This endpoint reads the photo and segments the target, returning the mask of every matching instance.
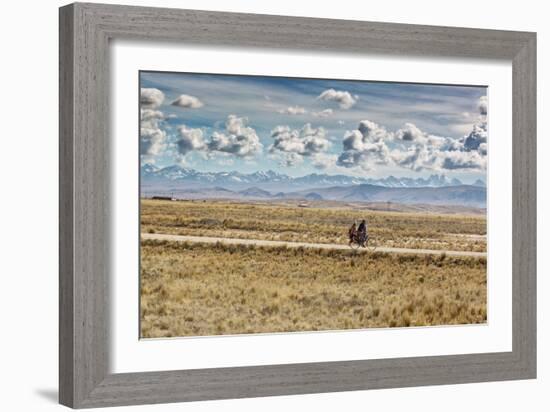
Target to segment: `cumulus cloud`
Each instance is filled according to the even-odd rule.
[[[312,127],[310,123],[306,123],[301,129],[292,129],[288,126],[278,126],[272,130],[271,135],[274,141],[269,148],[269,152],[273,154],[280,154],[288,166],[295,165],[303,161],[303,157],[307,157],[325,152],[330,148],[330,143],[327,137],[325,129],[321,127],[317,128]]]
[[[407,123],[395,132],[389,132],[383,127],[369,120],[364,120],[359,123],[357,130],[347,131],[342,140],[343,150],[338,157],[336,164],[341,167],[354,168],[358,167],[364,170],[372,170],[378,165],[393,165],[418,171],[426,169],[439,170],[482,170],[486,169],[487,139],[487,130],[485,121],[478,122],[469,134],[459,139],[430,135],[411,123]]]
[[[390,151],[386,142],[393,140],[393,134],[389,132],[383,127],[369,120],[364,120],[359,123],[358,129],[346,132],[343,139],[343,152],[338,156],[337,165],[348,168],[359,167],[365,170],[372,170],[375,165],[386,165],[391,163]]]
[[[478,151],[482,156],[486,156],[487,154],[487,143],[481,143],[478,148]]]
[[[436,153],[439,157],[441,169],[454,170],[458,169],[477,170],[482,170],[486,169],[486,157],[477,151],[463,152],[465,151],[447,151]]]
[[[176,143],[178,150],[178,154],[185,155],[189,152],[194,151],[201,151],[206,148],[206,144],[204,139],[202,130],[195,128],[190,128],[185,125],[183,125],[177,128],[180,136]]]
[[[390,152],[384,142],[379,142],[377,143],[368,143],[363,145],[361,150],[345,150],[338,156],[337,163],[338,166],[349,168],[359,167],[364,170],[373,170],[375,165],[387,165],[391,163]]]
[[[396,137],[404,141],[420,141],[426,139],[426,134],[420,130],[417,126],[411,123],[406,123],[403,128],[399,129],[396,134]]]
[[[183,94],[171,103],[172,106],[175,106],[183,108],[190,108],[194,109],[202,107],[204,105],[202,101],[200,101],[197,97],[189,95]]]
[[[351,108],[356,102],[358,98],[357,96],[353,96],[347,91],[342,91],[336,90],[331,88],[324,91],[318,96],[318,99],[328,101],[333,101],[337,103],[341,109],[347,110]]]
[[[479,113],[482,115],[487,115],[488,103],[487,96],[481,96],[479,100],[478,105]]]
[[[332,115],[333,114],[333,110],[329,108],[327,109],[325,109],[318,112],[312,112],[312,115],[315,117],[328,117]]]
[[[393,140],[393,134],[389,132],[383,127],[379,125],[374,122],[367,120],[360,121],[357,129],[360,133],[362,137],[362,141],[366,143],[368,142],[373,143],[384,141]]]
[[[291,106],[286,108],[278,110],[278,113],[282,114],[293,115],[301,115],[306,113],[306,111],[303,107],[297,106]]]
[[[157,155],[161,153],[165,146],[166,137],[166,133],[162,130],[158,128],[143,128],[143,126],[140,130],[140,155],[153,156]]]
[[[178,126],[179,139],[176,142],[178,153],[183,159],[189,152],[196,152],[207,158],[216,157],[217,154],[224,156],[230,156],[232,155],[246,159],[250,158],[261,151],[263,147],[255,130],[247,125],[247,119],[239,117],[235,115],[229,115],[225,122],[224,129],[220,131],[214,131],[209,138],[206,138],[202,129],[189,127],[185,125]]]
[[[166,133],[160,126],[160,122],[165,119],[164,115],[161,111],[152,109],[141,109],[140,114],[140,155],[147,157],[150,162],[151,156],[155,156],[161,153],[165,147],[166,137]]]
[[[306,123],[300,130],[292,129],[288,126],[278,126],[272,130],[271,135],[274,141],[269,150],[273,153],[278,151],[288,153],[295,153],[303,156],[307,156],[325,151],[329,148],[330,143],[327,138],[325,129],[321,127],[317,128],[313,128],[310,123]]]
[[[249,157],[254,155],[262,150],[262,145],[257,135],[255,130],[247,125],[247,119],[233,115],[229,115],[225,123],[225,130],[222,132],[214,132],[211,137],[207,145],[208,150],[212,152],[218,152],[232,154],[241,157]]]
[[[466,151],[478,150],[481,144],[487,143],[487,123],[484,121],[482,121],[476,124],[475,124],[472,130],[468,135],[463,138],[463,146]]]
[[[149,108],[153,108],[152,109],[160,107],[163,102],[165,97],[162,91],[158,89],[154,88],[141,88],[140,93],[140,102],[143,108]]]
[[[458,146],[453,149],[454,141],[455,140],[448,138],[429,134],[419,129],[414,123],[405,123],[403,127],[397,130],[394,136],[397,140],[413,144],[416,146],[428,146],[440,149],[447,147],[445,150],[459,150]]]
[[[487,138],[486,123],[482,121],[474,125],[473,129],[471,133],[459,139],[454,139],[430,135],[418,129],[416,126],[403,128],[409,131],[415,131],[413,139],[402,139],[411,142],[410,146],[405,150],[396,150],[392,151],[392,158],[397,165],[415,170],[431,169],[436,170],[455,170],[459,169],[468,170],[484,170],[486,167],[486,159],[487,149],[486,142]],[[398,130],[397,135],[401,134]]]
[[[158,125],[158,122],[166,118],[163,112],[158,110],[150,109],[141,109],[140,113],[141,113],[141,126],[152,127]]]
[[[163,130],[157,129],[143,129],[142,127],[140,135],[140,155],[150,155],[155,156],[161,153],[161,152],[165,146],[164,143],[166,140],[166,134]]]

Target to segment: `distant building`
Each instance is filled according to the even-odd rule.
[[[168,200],[172,201],[177,199],[174,198],[169,196],[152,196],[152,199],[155,200]]]

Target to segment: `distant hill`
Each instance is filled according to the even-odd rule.
[[[306,198],[310,195],[318,196],[325,200],[351,201],[370,202],[392,202],[406,204],[458,205],[486,208],[486,189],[483,187],[468,185],[437,187],[409,188],[393,188],[367,184],[363,184],[349,187],[340,187],[320,188],[295,192],[287,193],[287,197]]]
[[[318,201],[320,200],[324,200],[324,199],[320,194],[313,192],[312,192],[305,195],[305,199],[310,200],[314,200]]]
[[[269,192],[259,188],[256,187],[253,187],[237,192],[241,195],[246,197],[263,198],[269,198],[274,196]]]
[[[317,201],[371,202],[390,202],[402,204],[453,205],[482,208],[486,208],[486,188],[470,185],[453,186],[432,188],[428,187],[422,188],[392,188],[367,184],[352,186],[340,186],[299,191],[284,193],[280,192],[276,193],[253,187],[240,191],[234,191],[220,187],[208,188],[191,188],[174,190],[170,192],[146,192],[141,194],[147,197],[162,195],[169,195],[176,198],[185,199],[224,199],[247,200],[266,200],[270,199],[277,200],[289,199]]]

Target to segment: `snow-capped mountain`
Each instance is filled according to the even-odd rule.
[[[481,180],[482,179],[478,179],[471,185],[481,187],[486,187],[486,185],[485,181]]]
[[[140,170],[142,178],[146,178],[155,176],[155,175],[160,169],[156,166],[153,164],[147,163],[142,165]]]
[[[406,204],[459,205],[466,206],[485,207],[486,195],[485,183],[480,179],[472,185],[464,185],[459,179],[450,179],[446,176],[434,174],[425,178],[414,178],[389,176],[381,179],[340,175],[319,174],[315,173],[299,177],[294,177],[272,171],[260,171],[248,174],[235,171],[223,172],[202,172],[177,165],[161,168],[154,165],[146,164],[141,167],[141,195],[146,196],[167,196],[185,199],[224,199],[257,200],[303,199],[307,201],[324,201],[394,202]]]
[[[348,186],[366,184],[396,188],[427,187],[438,187],[459,186],[463,183],[456,178],[450,179],[444,175],[434,174],[426,178],[395,177],[391,176],[380,179],[342,175],[331,175],[314,173],[299,177],[293,177],[270,170],[266,171],[259,171],[248,174],[235,171],[223,172],[200,172],[196,170],[175,165],[161,168],[151,164],[143,164],[141,169],[142,184],[148,185],[176,187],[195,186],[207,187],[222,186],[230,189],[241,190],[257,185],[264,190],[274,190],[286,192],[292,190],[298,190],[310,188],[337,186]]]

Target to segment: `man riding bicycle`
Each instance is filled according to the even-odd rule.
[[[365,219],[363,219],[360,224],[357,230],[357,237],[360,243],[364,243],[367,239],[368,235],[368,231],[367,224]]]
[[[354,221],[348,232],[350,245],[355,242],[361,245],[367,240],[368,236],[368,229],[367,225],[366,220],[363,219],[360,223],[358,227]]]
[[[369,235],[367,222],[364,218],[357,227],[358,225],[354,222],[348,231],[349,239],[349,246],[353,249],[365,248],[369,251],[373,252],[377,249],[377,245]]]

